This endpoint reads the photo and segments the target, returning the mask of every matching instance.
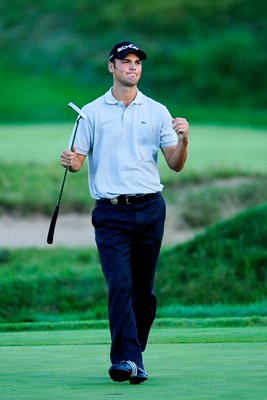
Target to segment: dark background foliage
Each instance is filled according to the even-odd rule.
[[[143,79],[139,86],[149,95],[156,96],[170,107],[194,114],[192,110],[196,106],[206,109],[211,106],[223,107],[227,110],[240,108],[254,110],[263,110],[266,106],[267,32],[266,21],[267,13],[264,1],[236,0],[201,1],[193,0],[159,0],[135,2],[117,0],[96,2],[91,0],[81,0],[70,2],[60,0],[36,2],[31,0],[13,0],[11,4],[6,0],[2,0],[0,7],[0,42],[1,56],[0,73],[3,83],[3,97],[0,102],[1,120],[46,120],[65,119],[68,115],[64,106],[70,98],[81,104],[87,102],[111,85],[111,80],[106,68],[107,56],[114,43],[123,40],[133,40],[147,51],[149,57],[145,63]],[[195,116],[201,119],[201,112]]]

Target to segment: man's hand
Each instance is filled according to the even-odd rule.
[[[74,162],[74,160],[76,156],[76,150],[74,146],[72,149],[72,151],[67,150],[63,150],[60,156],[60,162],[63,167],[72,167]]]
[[[184,118],[177,117],[172,119],[173,127],[173,128],[177,134],[180,142],[187,144],[188,142],[188,138],[189,126],[188,121]]]
[[[182,170],[187,158],[187,148],[188,140],[189,126],[188,121],[184,118],[177,117],[172,119],[173,128],[177,134],[179,139],[177,145],[162,148],[162,151],[169,167],[174,171],[178,172]]]

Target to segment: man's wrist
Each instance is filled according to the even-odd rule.
[[[180,144],[184,146],[187,146],[188,144],[188,139],[186,138],[178,138],[178,144]]]
[[[74,166],[69,166],[67,167],[68,171],[72,172],[76,172],[76,170],[72,167]]]

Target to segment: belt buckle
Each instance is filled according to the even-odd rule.
[[[125,201],[127,205],[132,204],[129,202],[129,198],[133,196],[130,196],[126,195],[125,197]]]
[[[118,203],[118,197],[114,197],[116,198],[113,198],[110,200],[112,205],[117,205]]]

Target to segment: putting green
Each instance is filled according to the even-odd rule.
[[[22,399],[35,400],[117,399],[122,398],[144,400],[192,399],[196,400],[223,399],[262,400],[266,398],[267,386],[267,327],[254,327],[252,328],[233,328],[153,329],[145,357],[145,366],[149,374],[149,380],[142,385],[134,386],[124,383],[115,383],[110,380],[107,373],[109,362],[109,335],[107,330],[30,332],[0,333],[0,400]]]

